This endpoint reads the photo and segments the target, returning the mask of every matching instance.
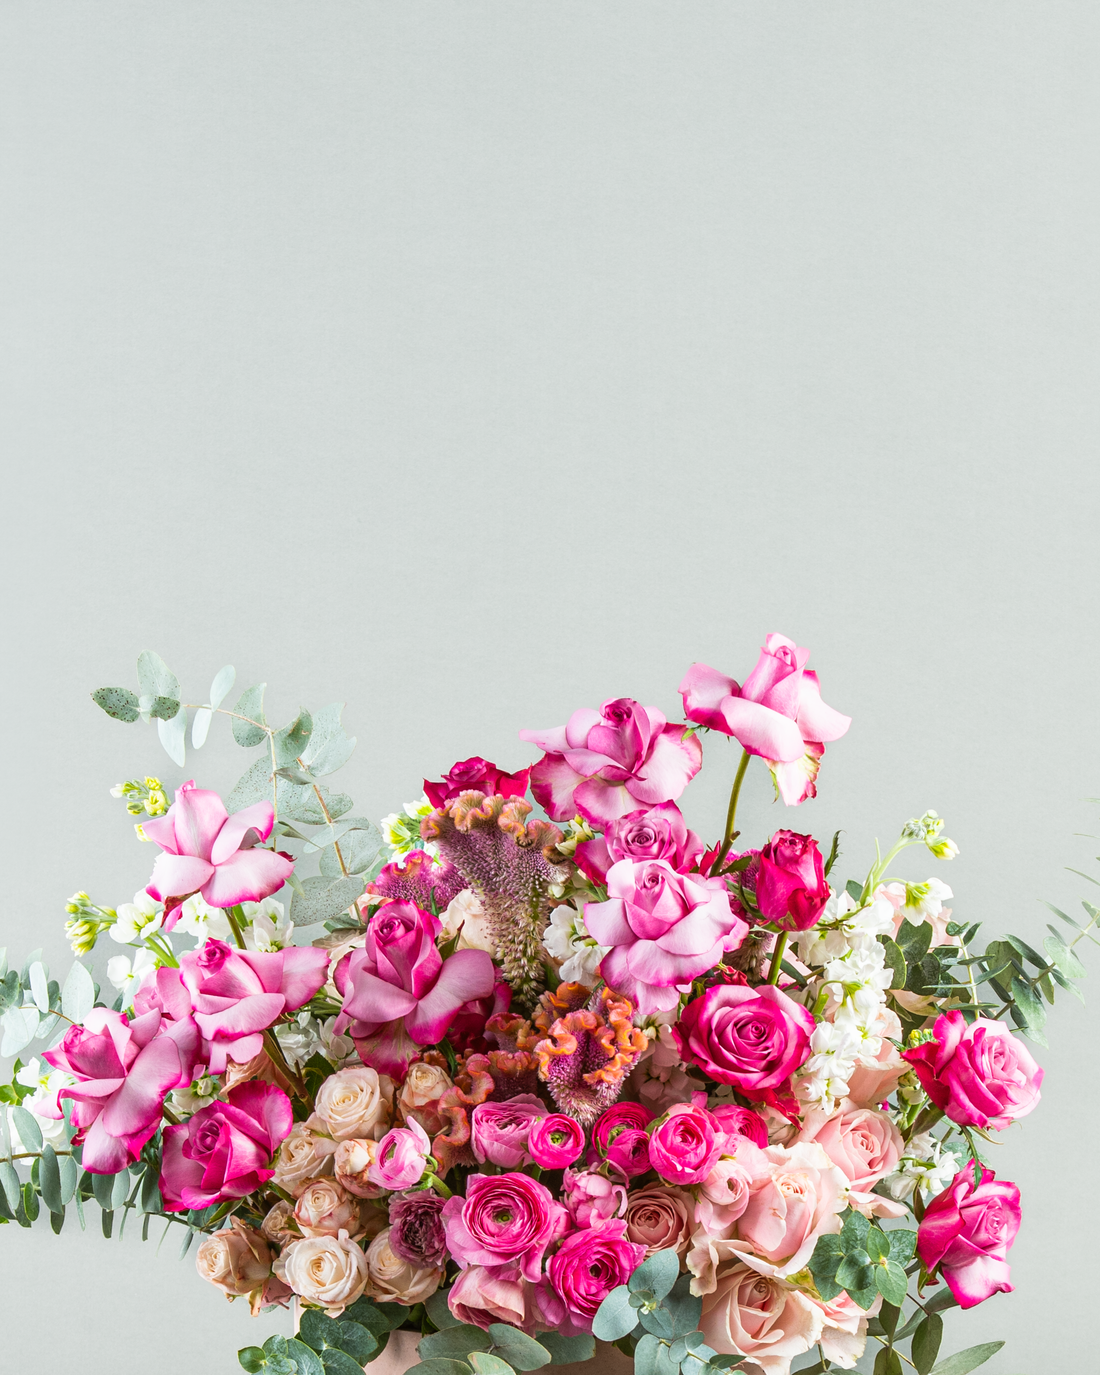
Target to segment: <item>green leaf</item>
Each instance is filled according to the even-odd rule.
[[[48,977],[45,967],[41,961],[36,961],[29,967],[29,978],[30,988],[34,1002],[40,1013],[44,1015],[48,1014],[50,1009],[50,999],[48,985]]]
[[[379,1343],[373,1333],[365,1326],[342,1317],[336,1323],[337,1333],[331,1344],[355,1358],[362,1367],[378,1352]]]
[[[285,1355],[294,1362],[297,1368],[297,1375],[325,1375],[325,1368],[319,1356],[309,1347],[294,1337],[285,1340]]]
[[[652,1334],[647,1333],[640,1338],[634,1352],[634,1375],[656,1375],[658,1353],[661,1348],[661,1343],[659,1338]]]
[[[273,742],[276,762],[279,767],[285,767],[294,764],[307,745],[312,731],[312,719],[308,711],[301,709],[295,720],[274,735]]]
[[[462,1360],[439,1357],[432,1357],[421,1361],[409,1369],[405,1375],[413,1375],[413,1371],[420,1375],[470,1375],[471,1366]]]
[[[261,1347],[251,1346],[238,1350],[238,1361],[243,1369],[253,1375],[263,1370],[266,1360],[265,1353]]]
[[[880,1261],[889,1255],[891,1251],[890,1239],[877,1227],[871,1227],[868,1232],[864,1247],[872,1261]]]
[[[1044,939],[1044,949],[1053,963],[1057,965],[1060,971],[1069,978],[1083,978],[1087,972],[1083,964],[1058,933],[1051,928],[1053,934]]]
[[[891,1260],[888,1264],[875,1267],[875,1279],[878,1291],[887,1303],[900,1307],[906,1296],[908,1288],[908,1281],[904,1268]]]
[[[64,1225],[65,1217],[65,1209],[64,1206],[57,1212],[51,1211],[49,1215],[50,1227],[55,1235],[60,1235]]]
[[[1026,1018],[1028,1026],[1041,1031],[1045,1023],[1047,1014],[1041,1000],[1029,984],[1017,976],[1013,976],[1010,985],[1010,991],[1017,1005]]]
[[[256,760],[253,764],[237,782],[225,801],[227,809],[231,812],[240,810],[259,801],[274,801],[274,786],[272,779],[271,762],[266,754]]]
[[[31,1151],[40,1151],[43,1147],[43,1137],[39,1124],[31,1113],[21,1105],[11,1108],[11,1114],[15,1127],[26,1150]]]
[[[208,708],[200,708],[195,711],[192,726],[192,748],[199,749],[204,745],[208,736],[209,729],[213,719],[213,714]]]
[[[36,1007],[9,1007],[0,1018],[0,1025],[3,1029],[3,1036],[0,1042],[0,1057],[14,1056],[24,1049],[35,1037],[38,1030],[40,1018]]]
[[[72,1155],[63,1155],[58,1157],[61,1198],[64,1205],[70,1202],[75,1194],[79,1177],[80,1168],[75,1159]]]
[[[480,1352],[471,1352],[468,1360],[476,1375],[515,1375],[514,1368],[504,1360],[492,1353]]]
[[[903,1375],[899,1353],[890,1348],[883,1347],[878,1353],[874,1362],[873,1375]]]
[[[932,1368],[930,1375],[966,1375],[986,1362],[1004,1346],[1004,1341],[994,1341],[973,1346],[945,1359]]]
[[[180,709],[173,718],[158,720],[158,735],[162,746],[172,761],[182,768],[186,762],[186,738],[187,716],[186,711]]]
[[[671,1340],[676,1334],[671,1316],[662,1306],[649,1312],[644,1308],[638,1310],[638,1319],[642,1327],[647,1331],[667,1340]]]
[[[422,1358],[437,1357],[454,1360],[463,1360],[472,1351],[487,1351],[492,1344],[492,1339],[483,1329],[470,1324],[460,1324],[423,1337],[418,1345],[418,1351]]]
[[[879,939],[884,948],[886,966],[890,967],[893,975],[891,983],[891,987],[904,990],[907,976],[907,966],[905,956],[901,948],[894,940],[884,937]]]
[[[324,921],[349,908],[364,891],[364,881],[357,876],[335,879],[319,876],[302,880],[303,894],[294,893],[289,915],[296,927],[304,927]]]
[[[237,744],[245,748],[251,748],[263,742],[267,733],[258,726],[250,723],[254,721],[266,724],[266,719],[263,713],[263,701],[266,684],[261,684],[247,690],[239,697],[233,709],[235,715],[232,719],[232,732]],[[247,720],[236,719],[240,717],[251,718]]]
[[[82,1022],[95,1004],[95,985],[91,975],[84,965],[77,962],[70,969],[61,993],[61,1011],[72,1022]]]
[[[890,1242],[890,1259],[904,1266],[911,1260],[914,1253],[917,1236],[915,1231],[903,1228],[893,1229],[887,1234]]]
[[[180,682],[157,653],[146,650],[138,656],[137,667],[139,687],[142,695],[153,698],[161,697],[180,699]]]
[[[92,699],[109,717],[128,723],[136,721],[140,714],[137,695],[128,689],[115,687],[100,688],[92,693]]]
[[[425,1307],[428,1315],[435,1327],[440,1330],[460,1325],[460,1320],[454,1316],[448,1305],[449,1290],[438,1290],[425,1301]]]
[[[356,744],[356,740],[347,736],[341,724],[343,704],[337,703],[325,707],[314,715],[312,735],[305,751],[301,756],[302,763],[314,776],[323,776],[333,773],[346,764]]]
[[[629,1278],[627,1286],[631,1294],[647,1290],[651,1291],[658,1300],[662,1299],[670,1292],[680,1273],[678,1253],[674,1250],[668,1249],[656,1252],[641,1263]]]
[[[859,1259],[860,1252],[844,1256],[838,1267],[835,1276],[837,1282],[850,1293],[875,1287],[873,1269],[866,1257],[866,1253],[862,1253],[863,1259]]]
[[[400,1316],[396,1321],[370,1298],[362,1297],[343,1312],[341,1321],[353,1321],[362,1325],[378,1339],[405,1320],[408,1311],[404,1309],[400,1309]],[[439,1290],[425,1303],[429,1310],[433,1299],[438,1296]],[[445,1325],[437,1322],[436,1327]]]
[[[858,904],[862,896],[863,886],[861,882],[854,879],[849,879],[845,885],[845,891],[852,900]]]
[[[921,1320],[913,1334],[912,1349],[912,1359],[919,1375],[928,1375],[935,1363],[941,1345],[943,1330],[942,1318],[937,1313],[930,1313]]]
[[[321,1354],[321,1361],[326,1375],[363,1375],[363,1368],[350,1356],[338,1348],[326,1348]]]
[[[233,686],[235,679],[235,668],[231,665],[225,665],[216,675],[211,685],[209,696],[209,704],[211,708],[218,708]]]
[[[670,1293],[664,1300],[664,1308],[668,1313],[673,1324],[674,1335],[678,1336],[693,1332],[698,1326],[702,1311],[702,1299],[690,1293],[691,1274],[684,1274],[679,1277]]]
[[[278,787],[278,804],[280,815],[290,820],[319,826],[344,815],[352,806],[352,800],[347,794],[331,794],[321,785],[306,786],[280,780]],[[315,787],[319,788],[329,815],[327,819],[315,792]]]
[[[357,820],[357,824],[338,840],[344,863],[350,874],[364,874],[372,868],[383,848],[385,843],[379,830],[370,823],[363,824]],[[329,845],[321,853],[319,863],[320,873],[335,877],[341,874],[340,866],[333,847]]]
[[[39,1188],[43,1201],[51,1213],[59,1214],[63,1212],[64,1204],[61,1194],[61,1186],[58,1162],[58,1158],[51,1144],[47,1143],[43,1145],[39,1165],[39,1174],[38,1178]]]
[[[591,1334],[581,1334],[574,1336],[564,1336],[556,1332],[537,1333],[537,1341],[551,1353],[550,1365],[572,1364],[589,1360],[595,1353],[595,1342]]]
[[[535,1339],[507,1324],[492,1323],[487,1330],[493,1344],[493,1351],[501,1356],[510,1366],[519,1371],[532,1371],[550,1363],[550,1352]],[[474,1362],[474,1369],[479,1369]]]
[[[29,1221],[33,1223],[39,1215],[39,1200],[38,1195],[31,1181],[26,1181],[22,1188],[22,1207]]]
[[[638,1312],[630,1306],[630,1291],[626,1285],[620,1285],[611,1291],[601,1304],[594,1318],[593,1325],[593,1335],[598,1339],[611,1342],[621,1339],[634,1331],[638,1321]]]
[[[180,712],[181,704],[177,698],[165,696],[155,696],[148,707],[149,717],[158,721],[169,722],[175,719]]]
[[[8,1160],[4,1160],[0,1165],[0,1186],[3,1190],[9,1209],[14,1213],[20,1205],[21,1187],[18,1175],[12,1163]]]

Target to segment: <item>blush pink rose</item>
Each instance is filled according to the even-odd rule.
[[[839,1213],[844,1210],[849,1181],[818,1144],[798,1142],[791,1147],[771,1146],[762,1152],[768,1173],[753,1179],[747,1204],[736,1223],[737,1235],[758,1256],[780,1268],[780,1275],[794,1274],[806,1265],[820,1235],[840,1232]]]
[[[293,1128],[293,1112],[288,1095],[276,1087],[254,1079],[229,1090],[224,1102],[215,1100],[183,1123],[164,1127],[160,1188],[166,1211],[201,1209],[217,1202],[246,1197],[275,1175],[271,1159]]]
[[[719,1258],[705,1286],[698,1288],[702,1298],[702,1314],[698,1325],[709,1345],[720,1354],[744,1354],[766,1375],[785,1375],[794,1357],[810,1350],[820,1338],[825,1321],[820,1308],[798,1290],[778,1279],[758,1273],[733,1250],[734,1242],[718,1241],[714,1243]]]
[[[661,1178],[670,1184],[687,1185],[697,1184],[707,1177],[722,1151],[726,1137],[715,1117],[705,1108],[691,1104],[677,1104],[670,1108],[651,1129],[649,1147],[650,1162]]]
[[[768,1130],[763,1118],[754,1110],[734,1104],[720,1104],[711,1109],[712,1114],[717,1120],[722,1130],[731,1138],[744,1138],[761,1148],[768,1146]]]
[[[723,1157],[717,1161],[699,1187],[696,1206],[696,1219],[699,1229],[708,1235],[716,1237],[727,1235],[735,1222],[746,1210],[755,1178],[761,1171],[761,1165],[746,1158],[746,1144],[753,1150],[757,1150],[748,1143],[741,1142],[738,1158]]]
[[[949,1119],[963,1126],[1002,1129],[1012,1121],[1028,1114],[1038,1104],[1043,1073],[1026,1048],[1003,1023],[978,1017],[969,1026],[960,1010],[940,1014],[933,1027],[933,1039],[901,1053],[913,1068],[930,1099]]]
[[[996,1180],[994,1172],[971,1162],[957,1174],[949,1187],[929,1202],[918,1228],[917,1253],[928,1270],[939,1267],[950,1290],[962,1308],[974,1307],[997,1292],[1012,1292],[1007,1255],[1021,1224],[1020,1191],[1014,1183]]]
[[[531,1124],[527,1145],[528,1152],[534,1163],[544,1169],[563,1169],[575,1163],[583,1151],[585,1142],[584,1131],[576,1120],[563,1114],[554,1113],[536,1117]]]
[[[695,1204],[690,1194],[680,1189],[661,1184],[647,1186],[629,1193],[625,1218],[627,1239],[644,1247],[647,1257],[660,1250],[671,1249],[683,1256],[688,1248],[694,1226]]]
[[[838,1111],[829,1116],[816,1112],[807,1113],[799,1140],[816,1142],[847,1177],[853,1190],[862,1193],[869,1193],[877,1182],[893,1171],[901,1155],[904,1144],[898,1128],[886,1114],[875,1109],[844,1103]]]
[[[471,1144],[476,1160],[480,1163],[490,1163],[506,1169],[515,1169],[522,1165],[531,1163],[532,1157],[528,1148],[531,1129],[537,1120],[548,1116],[550,1109],[537,1096],[530,1094],[519,1094],[503,1102],[488,1102],[476,1105],[471,1114]]]
[[[385,1134],[379,1142],[375,1158],[368,1168],[367,1175],[368,1182],[384,1189],[396,1192],[410,1188],[422,1179],[431,1149],[431,1144],[427,1135],[418,1122],[410,1118],[407,1127],[395,1127]]]
[[[567,1316],[562,1330],[568,1333],[591,1332],[595,1312],[611,1291],[626,1281],[645,1257],[645,1246],[627,1240],[625,1219],[608,1219],[569,1235],[549,1261],[548,1276],[551,1286],[566,1306]]]
[[[465,1199],[456,1195],[447,1201],[442,1214],[449,1251],[461,1269],[471,1265],[494,1266],[517,1266],[522,1277],[537,1283],[547,1247],[567,1230],[570,1215],[544,1185],[522,1173],[506,1173],[493,1176],[474,1174],[467,1179]]]
[[[563,1182],[562,1200],[576,1226],[582,1228],[592,1226],[597,1222],[619,1217],[625,1213],[627,1202],[627,1190],[622,1182],[596,1171],[566,1169]]]
[[[701,766],[702,752],[698,738],[681,725],[669,724],[661,712],[630,699],[615,699],[604,703],[599,712],[588,708],[575,711],[566,726],[544,730],[521,730],[519,736],[547,752],[531,771],[531,790],[553,820],[569,819],[578,813],[599,829],[637,809],[676,800]]]
[[[749,926],[733,913],[723,879],[678,874],[663,860],[637,862],[622,860],[613,865],[607,876],[608,901],[585,904],[584,919],[592,938],[611,948],[600,964],[600,973],[610,987],[629,998],[643,1016],[678,1007],[678,985],[686,985],[718,963],[724,952],[738,948]]]
[[[472,1265],[461,1272],[448,1294],[449,1309],[459,1321],[487,1329],[493,1323],[506,1323],[532,1335],[537,1331],[557,1330],[565,1319],[565,1307],[546,1281],[532,1283],[522,1277],[517,1267],[487,1267]]]
[[[654,807],[637,809],[610,823],[603,834],[577,844],[575,862],[594,883],[604,884],[611,865],[625,859],[637,862],[664,860],[678,872],[685,872],[695,864],[706,848],[696,833],[688,829],[678,805],[670,801]]]
[[[424,781],[424,792],[434,808],[441,808],[464,791],[477,790],[488,796],[524,797],[527,791],[530,769],[525,769],[513,774],[507,773],[485,759],[477,756],[455,763],[440,782]]]
[[[829,887],[824,875],[824,861],[814,837],[780,829],[758,853],[755,883],[756,902],[762,918],[784,931],[802,931],[814,926],[830,895]]]

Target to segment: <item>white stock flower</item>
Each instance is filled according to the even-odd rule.
[[[940,879],[932,877],[921,883],[890,883],[885,890],[903,900],[898,909],[898,914],[914,925],[941,915],[945,901],[953,897],[953,890]]]
[[[161,929],[163,914],[159,903],[142,890],[135,894],[133,902],[120,904],[116,910],[116,920],[108,930],[109,936],[119,944],[130,944]]]
[[[335,1015],[322,1022],[306,1009],[298,1013],[293,1022],[279,1025],[274,1031],[279,1044],[292,1068],[301,1069],[315,1055],[320,1053],[337,1068],[354,1052],[354,1044],[349,1037],[335,1034],[334,1028],[337,1019]]]
[[[169,1095],[169,1104],[178,1116],[189,1116],[213,1102],[217,1096],[220,1085],[214,1078],[203,1076],[185,1088],[173,1090]]]
[[[909,1142],[896,1170],[884,1180],[892,1197],[899,1201],[909,1200],[918,1186],[926,1202],[948,1187],[960,1167],[959,1158],[952,1152],[943,1150],[941,1142],[929,1133],[924,1133]]]
[[[182,904],[181,915],[175,928],[177,932],[193,936],[201,946],[209,939],[228,940],[232,934],[227,916],[223,909],[210,907],[201,896],[196,894]]]
[[[266,898],[260,903],[242,903],[242,910],[249,924],[243,933],[246,948],[260,952],[277,952],[292,944],[294,924],[285,913],[283,904],[272,898]]]
[[[561,962],[559,973],[562,981],[578,983],[593,988],[598,981],[598,966],[610,948],[598,944],[590,935],[584,922],[583,914],[570,904],[561,904],[552,911],[550,923],[543,934],[543,943],[551,957]]]
[[[148,976],[154,973],[158,966],[155,955],[149,949],[143,948],[135,951],[133,960],[124,955],[113,956],[107,962],[106,970],[108,979],[115,989],[123,993],[125,1005],[132,1004],[134,995]]]

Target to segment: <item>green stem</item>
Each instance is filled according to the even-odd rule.
[[[239,949],[247,949],[239,921],[243,916],[241,906],[238,905],[224,909]]]
[[[438,1176],[433,1173],[426,1176],[426,1181],[429,1186],[437,1192],[446,1200],[452,1198],[452,1191],[443,1182]]]
[[[729,850],[735,834],[734,825],[740,792],[744,776],[751,756],[748,750],[743,750],[732,788],[727,813],[726,824],[721,848],[712,867],[712,872],[719,869]]]
[[[788,932],[780,932],[773,954],[767,982],[773,985],[777,984],[780,976],[782,959],[788,941]]]

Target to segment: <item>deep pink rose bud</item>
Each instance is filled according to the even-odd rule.
[[[716,1118],[705,1108],[691,1104],[679,1103],[670,1108],[652,1129],[649,1146],[650,1162],[662,1179],[671,1184],[688,1185],[700,1183],[705,1179],[720,1156],[725,1140],[725,1134]]]
[[[534,1119],[531,1125],[527,1143],[528,1152],[535,1164],[545,1169],[563,1169],[573,1164],[579,1157],[584,1147],[584,1131],[576,1120],[563,1114],[549,1114]]]
[[[527,792],[530,768],[511,774],[507,773],[485,759],[476,756],[456,763],[440,782],[424,781],[424,792],[434,808],[441,808],[464,791],[476,790],[488,795],[522,798]]]
[[[931,1200],[918,1227],[917,1252],[927,1270],[939,1266],[950,1290],[962,1308],[971,1308],[998,1292],[1012,1292],[1007,1253],[1017,1235],[1021,1221],[1020,1192],[1016,1185],[1008,1181],[997,1182],[993,1171],[979,1166],[972,1159],[945,1191]]]
[[[755,884],[756,900],[762,918],[787,931],[806,930],[815,924],[829,897],[829,888],[825,878],[823,858],[813,837],[780,829],[760,851]]]
[[[626,1222],[622,1219],[608,1219],[569,1236],[549,1262],[548,1273],[552,1289],[564,1301],[573,1332],[590,1332],[596,1311],[613,1289],[625,1283],[645,1257],[646,1247],[626,1240]]]
[[[375,1157],[367,1172],[367,1181],[381,1188],[395,1192],[408,1189],[419,1182],[426,1168],[426,1161],[431,1149],[429,1138],[418,1122],[410,1116],[407,1127],[394,1127],[380,1139]]]
[[[951,1120],[963,1126],[1003,1129],[1012,1121],[1029,1113],[1039,1101],[1043,1071],[1005,1024],[979,1017],[968,1025],[961,1011],[953,1010],[938,1017],[933,1027],[934,1039],[902,1052],[903,1058],[911,1064],[929,1098]]]
[[[762,1149],[768,1145],[768,1133],[766,1124],[759,1114],[751,1109],[734,1104],[722,1104],[710,1110],[728,1137],[746,1139]]]

